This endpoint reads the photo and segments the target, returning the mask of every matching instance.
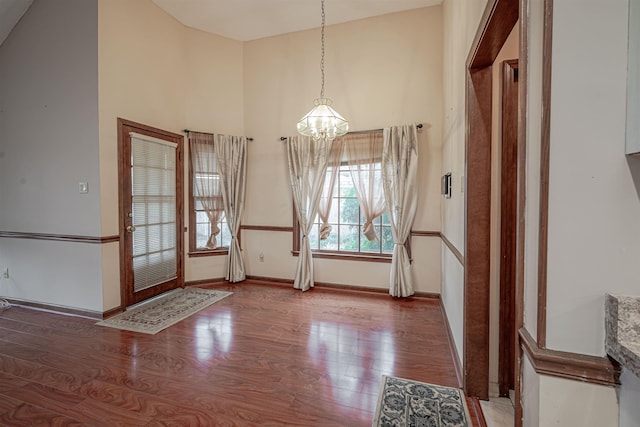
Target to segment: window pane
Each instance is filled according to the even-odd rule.
[[[358,244],[358,237],[359,227],[351,225],[340,225],[340,237],[339,250],[344,251],[348,251],[355,252],[359,251]]]
[[[309,237],[309,241],[311,249],[318,249],[319,247],[319,242],[318,227],[317,223],[313,225],[308,237]]]
[[[389,216],[386,210],[381,217],[381,218],[383,225],[390,225],[390,221]]]
[[[357,198],[348,198],[344,199],[340,199],[340,224],[353,224],[355,225],[360,223],[359,219],[360,213],[359,204]]]
[[[362,233],[362,227],[359,227],[361,234],[361,252],[369,252],[380,253],[380,241],[369,241]],[[380,235],[380,226],[375,226],[377,235],[378,233],[378,238],[380,238],[379,233]]]
[[[343,197],[353,197],[356,195],[355,188],[352,181],[351,177],[350,172],[346,171],[341,171],[339,175],[339,195]]]
[[[392,253],[394,244],[391,230],[391,226],[382,226],[382,232],[380,238],[382,245],[382,253]]]
[[[331,232],[328,237],[324,240],[320,240],[320,249],[327,250],[338,250],[338,231],[339,227],[338,224],[330,224],[332,228]]]

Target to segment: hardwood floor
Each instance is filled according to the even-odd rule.
[[[248,281],[237,285],[217,285],[233,294],[154,336],[97,326],[94,320],[16,307],[0,313],[0,425],[193,426],[371,426],[382,373],[452,387],[458,386],[441,311],[437,300],[417,299],[399,300],[383,295],[315,289],[304,293],[287,287],[273,286]],[[471,403],[469,407],[475,426],[482,426],[477,407]]]

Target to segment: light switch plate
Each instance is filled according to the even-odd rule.
[[[88,182],[79,182],[79,193],[82,194],[87,194],[89,190],[88,187]]]

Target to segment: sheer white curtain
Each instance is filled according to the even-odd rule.
[[[215,153],[213,135],[194,132],[190,132],[189,136],[194,188],[193,189],[196,205],[201,204],[211,224],[211,234],[205,246],[209,249],[217,248],[216,237],[220,232],[218,225],[224,209],[218,173],[218,166]],[[195,223],[190,225],[195,228]]]
[[[403,125],[384,129],[383,134],[382,172],[385,197],[389,214],[394,245],[390,279],[390,295],[398,297],[406,297],[414,294],[410,265],[410,260],[405,245],[410,233],[417,209],[417,179],[418,157],[417,130],[415,125]]]
[[[386,208],[382,179],[381,163],[383,147],[382,138],[382,132],[378,131],[348,134],[343,137],[347,156],[347,161],[356,192],[359,204],[365,219],[362,232],[369,241],[379,241],[373,221],[384,213]]]
[[[240,222],[244,207],[245,197],[247,165],[247,137],[242,137],[216,134],[214,138],[215,155],[217,159],[221,191],[226,219],[231,235],[228,256],[228,265],[226,279],[230,282],[238,282],[246,279],[245,267],[240,246],[237,238],[240,226]]]
[[[336,179],[339,172],[343,154],[343,138],[340,137],[333,140],[328,161],[327,175],[325,180],[318,207],[318,216],[321,222],[319,234],[321,240],[327,239],[333,229],[328,223],[331,210]]]
[[[297,136],[287,138],[286,142],[290,181],[296,213],[300,226],[301,235],[300,249],[294,282],[294,288],[305,291],[314,286],[312,254],[308,238],[317,212],[325,181],[331,144],[331,140],[319,139],[313,139],[309,137]]]

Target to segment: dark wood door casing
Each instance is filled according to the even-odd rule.
[[[118,130],[118,169],[119,191],[119,225],[120,247],[120,274],[121,302],[122,308],[126,307],[178,287],[184,287],[183,235],[182,230],[184,222],[183,217],[183,150],[184,136],[124,119],[118,118],[117,122]],[[131,157],[129,132],[133,132],[176,143],[176,221],[177,225],[176,236],[177,275],[176,279],[164,283],[138,292],[134,292],[133,283],[132,246],[132,234],[126,231],[127,226],[132,225],[130,216],[131,208],[131,171],[130,161]]]
[[[515,388],[515,356],[516,342],[515,297],[517,201],[518,98],[518,60],[508,60],[501,63],[502,71],[501,75],[502,91],[501,109],[502,121],[500,188],[501,193],[500,206],[500,280],[499,289],[500,297],[499,330],[499,359],[498,380],[500,396],[509,396],[509,391]]]

